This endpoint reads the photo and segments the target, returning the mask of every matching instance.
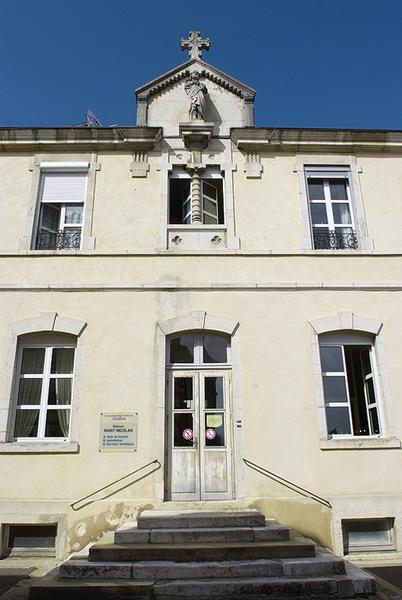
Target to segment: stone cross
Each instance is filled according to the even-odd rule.
[[[196,59],[202,59],[202,50],[204,49],[208,50],[210,46],[209,38],[202,39],[199,31],[190,31],[188,39],[182,38],[180,42],[180,47],[182,50],[187,49],[189,53],[189,60]]]

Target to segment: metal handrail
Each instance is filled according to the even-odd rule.
[[[306,489],[258,465],[247,459],[243,458],[244,463],[250,468],[261,474],[297,493],[303,496],[311,499],[321,504],[330,509],[332,509],[332,506],[329,501]]]
[[[74,502],[70,505],[73,510],[77,511],[86,506],[90,504],[99,500],[99,499],[90,500],[90,501],[77,508],[76,505],[86,500],[120,482],[141,471],[150,466],[155,464],[157,468],[153,468],[150,472],[143,475],[139,478],[123,487],[127,487],[132,484],[137,482],[150,475],[160,469],[162,465],[158,459],[156,459],[120,478],[112,482],[85,496]],[[114,491],[104,497],[108,497],[119,491],[123,488],[118,488],[119,490]]]

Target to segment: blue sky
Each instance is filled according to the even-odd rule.
[[[256,118],[258,126],[402,129],[402,0],[257,0],[242,2],[223,0],[144,0],[0,0],[0,67],[1,73],[0,106],[0,126],[71,126],[82,121],[87,108],[91,108],[103,124],[134,125],[135,114],[134,89],[185,60],[187,55],[179,50],[179,39],[195,28],[211,38],[211,50],[203,55],[205,60],[256,89]]]

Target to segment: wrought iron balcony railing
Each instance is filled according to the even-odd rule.
[[[57,232],[42,231],[37,232],[36,250],[79,250],[81,243],[81,231],[76,231],[61,230]]]
[[[354,250],[358,249],[358,239],[355,231],[352,231],[345,233],[329,230],[331,231],[321,231],[316,228],[313,232],[314,249],[350,249]]]

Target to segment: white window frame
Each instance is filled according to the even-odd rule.
[[[219,173],[211,169],[207,169],[202,172],[200,177],[201,181],[201,222],[192,222],[192,215],[191,190],[191,176],[183,169],[174,169],[170,174],[169,178],[168,227],[181,228],[198,226],[207,228],[216,226],[221,229],[226,227],[225,208],[225,186],[224,177]],[[187,179],[190,185],[188,197],[183,204],[183,209],[186,204],[190,204],[188,210],[182,212],[182,223],[176,224],[170,223],[170,216],[169,212],[170,202],[170,181],[173,179]],[[219,202],[204,192],[204,182],[210,185],[208,181],[210,178],[222,181],[222,202],[223,222],[219,224]],[[204,196],[216,205],[216,216],[204,209]],[[204,223],[204,214],[217,220],[215,223]]]
[[[379,395],[379,389],[377,375],[374,344],[367,341],[352,338],[342,343],[342,336],[340,336],[340,340],[331,342],[326,340],[319,343],[320,349],[326,347],[334,347],[341,348],[342,355],[343,371],[335,372],[326,372],[322,370],[322,377],[342,377],[345,382],[347,402],[327,402],[324,391],[323,391],[325,407],[334,408],[348,407],[350,434],[329,434],[327,426],[327,434],[329,439],[334,438],[367,438],[371,437],[374,438],[381,437],[382,433],[382,421],[378,399]],[[354,427],[352,411],[350,398],[349,383],[346,365],[345,352],[345,346],[354,346],[366,346],[369,350],[369,357],[371,369],[370,375],[373,380],[374,393],[376,401],[369,406],[366,382],[368,377],[364,376],[363,384],[364,388],[365,404],[366,415],[369,428],[369,434],[361,436],[353,434]],[[372,428],[369,410],[376,409],[379,428],[379,433],[373,433]]]
[[[350,236],[355,237],[357,247],[351,249],[358,249],[358,243],[357,239],[353,204],[351,195],[350,180],[350,174],[342,170],[327,171],[305,170],[305,178],[306,192],[308,200],[308,208],[312,241],[312,245],[315,250],[321,248],[315,248],[314,235],[315,230],[329,230],[329,239],[330,249],[335,250],[349,249],[351,248],[338,247],[336,241],[333,247],[330,240],[331,233],[336,235],[338,229],[351,229]],[[350,216],[350,223],[335,223],[333,215],[333,204],[348,204]],[[335,179],[341,179],[345,181],[345,185],[347,198],[342,200],[332,199],[331,194],[330,182]],[[327,220],[327,224],[313,224],[313,220],[311,210],[311,204],[325,204]],[[309,181],[313,181],[315,179],[323,180],[324,199],[311,199],[309,191]]]
[[[312,329],[311,334],[311,347],[317,421],[320,437],[320,449],[324,451],[341,450],[348,450],[401,448],[398,423],[395,417],[388,371],[388,363],[384,343],[383,325],[381,321],[363,316],[349,311],[344,311],[333,315],[309,320]],[[374,362],[377,387],[376,385],[379,421],[381,425],[381,436],[339,436],[328,438],[319,344],[319,336],[323,334],[332,334],[337,333],[345,338],[345,334],[357,336],[362,334],[366,337],[371,336],[375,357]]]
[[[37,441],[42,442],[68,442],[71,438],[71,426],[73,406],[74,390],[74,379],[76,356],[76,343],[72,343],[68,344],[64,342],[45,343],[25,341],[19,343],[17,360],[16,379],[14,387],[15,391],[13,402],[12,435],[12,439],[17,442],[33,442]],[[53,437],[45,436],[46,419],[48,410],[70,410],[68,429],[69,435],[65,437]],[[28,437],[17,437],[14,435],[17,411],[20,410],[39,410],[38,430],[36,436]],[[18,398],[20,382],[23,378],[30,379],[42,379],[40,405],[18,405]],[[53,350],[57,348],[74,348],[74,362],[72,374],[51,374],[51,363]],[[42,374],[21,374],[21,368],[24,348],[45,348],[45,354]],[[53,405],[49,404],[49,392],[50,380],[60,378],[72,380],[70,405]]]

